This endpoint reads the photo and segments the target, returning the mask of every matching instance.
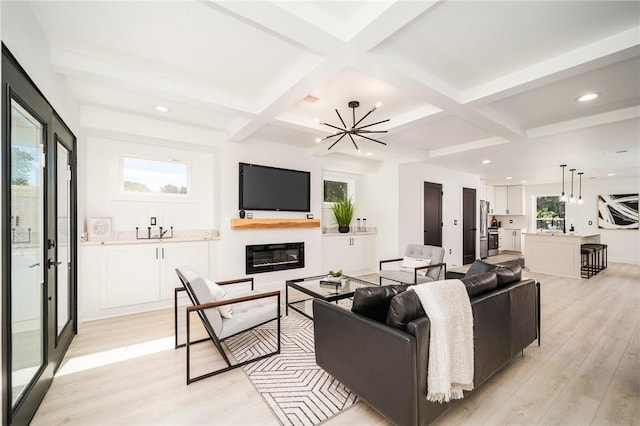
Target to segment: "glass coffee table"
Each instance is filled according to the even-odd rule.
[[[297,279],[287,280],[285,289],[286,293],[285,303],[287,316],[290,308],[313,320],[313,312],[312,303],[313,299],[321,299],[330,302],[336,302],[340,300],[353,297],[356,288],[365,287],[379,286],[379,284],[348,276],[342,275],[340,282],[335,283],[321,282],[327,280],[327,275],[316,276]],[[290,287],[311,297],[297,300],[289,302]]]

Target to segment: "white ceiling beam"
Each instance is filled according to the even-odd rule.
[[[462,93],[461,103],[466,104],[474,102],[487,103],[563,79],[627,59],[638,56],[640,43],[640,25],[574,50],[540,62],[534,65],[500,77]]]
[[[256,106],[246,102],[238,101],[236,97],[198,85],[180,81],[174,79],[101,60],[69,51],[50,47],[50,61],[54,69],[61,74],[90,81],[99,81],[103,84],[113,85],[131,90],[138,88],[144,91],[151,91],[156,94],[162,93],[182,99],[199,101],[225,108],[244,115],[251,114],[257,114]]]
[[[464,152],[503,144],[510,143],[510,141],[499,137],[493,137],[460,144],[459,144],[429,151],[429,157],[432,158]]]
[[[640,118],[640,106],[634,106],[613,111],[593,115],[576,119],[559,122],[543,126],[527,129],[526,134],[528,138],[536,138],[583,129],[636,118]]]

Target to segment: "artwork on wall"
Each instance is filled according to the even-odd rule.
[[[112,219],[109,217],[96,217],[88,219],[87,227],[88,235],[90,241],[100,241],[107,240],[112,238]]]
[[[638,207],[639,193],[633,194],[601,194],[598,198],[598,227],[605,229],[639,229],[638,214]]]

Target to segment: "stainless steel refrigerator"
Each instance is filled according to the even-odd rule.
[[[488,224],[489,202],[481,199],[480,204],[480,258],[483,259],[487,258],[488,252]]]

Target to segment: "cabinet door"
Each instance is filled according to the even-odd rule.
[[[507,186],[507,204],[508,214],[513,215],[524,215],[524,193],[523,186],[518,185],[514,186]]]
[[[331,270],[337,270],[342,269],[345,273],[351,270],[354,262],[352,254],[352,236],[329,236],[322,239],[322,273],[327,273]]]
[[[156,245],[145,245],[135,246],[122,246],[106,247],[104,253],[105,258],[103,263],[104,269],[102,279],[101,304],[103,308],[109,308],[151,302],[160,301],[160,275],[159,270],[160,252]]]
[[[495,186],[494,189],[495,206],[494,210],[494,214],[500,215],[504,215],[508,214],[507,211],[508,206],[507,197],[508,197],[507,192],[507,186]]]
[[[366,273],[375,270],[375,257],[374,236],[370,235],[354,236],[351,250],[353,263],[351,272]]]
[[[182,285],[175,271],[177,267],[187,265],[195,271],[201,276],[207,278],[209,277],[209,251],[207,242],[195,242],[191,243],[173,243],[160,245],[160,256],[163,264],[162,273],[161,299],[168,299],[173,297],[173,292],[176,287],[181,287]]]
[[[495,211],[495,187],[492,185],[486,185],[485,194],[485,198],[489,203],[489,210],[488,214],[496,214]]]
[[[521,231],[517,230],[519,231],[514,231],[514,251],[521,252],[521,241],[522,235]]]

